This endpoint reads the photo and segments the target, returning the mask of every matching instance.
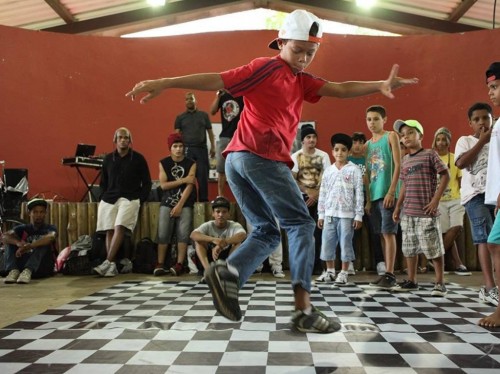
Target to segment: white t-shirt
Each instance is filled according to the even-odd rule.
[[[225,239],[230,238],[237,234],[242,232],[244,233],[246,232],[240,223],[234,221],[228,220],[225,228],[219,228],[215,225],[215,221],[212,220],[204,223],[194,230],[208,236]]]
[[[487,171],[488,161],[489,143],[484,145],[478,154],[476,160],[470,165],[462,170],[462,176],[460,192],[461,194],[461,204],[463,205],[477,195],[485,192]],[[459,159],[461,155],[471,149],[478,141],[478,139],[470,134],[469,136],[463,136],[458,139],[455,150],[455,160]]]
[[[500,117],[494,126],[491,134],[489,152],[487,172],[487,177],[485,193],[485,203],[497,206],[496,205],[497,201],[497,198],[500,193],[500,183],[498,179],[500,178]]]
[[[292,154],[291,158],[292,158],[294,165],[292,169],[292,172],[297,174],[297,180],[299,184],[309,188],[316,188],[320,186],[322,173],[331,165],[330,159],[328,153],[325,152],[316,148],[313,154],[304,153],[302,149]]]

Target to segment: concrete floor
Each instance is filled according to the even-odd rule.
[[[48,309],[60,306],[114,285],[125,281],[166,280],[192,280],[201,278],[194,275],[185,275],[181,277],[166,276],[160,277],[155,277],[151,275],[130,273],[119,275],[113,278],[102,278],[95,276],[71,276],[57,275],[53,277],[44,279],[34,279],[29,285],[5,284],[0,279],[0,298],[1,302],[0,313],[0,328],[41,313]],[[469,288],[478,289],[482,282],[482,274],[478,272],[473,272],[472,276],[459,276],[452,273],[445,276],[446,282],[456,283]],[[372,272],[359,272],[354,276],[349,277],[351,282],[371,282],[378,276]],[[433,273],[418,274],[418,282],[423,283],[433,281]],[[250,280],[274,280],[271,274],[265,273],[254,276]],[[396,274],[399,282],[404,279],[404,275]],[[287,271],[287,276],[285,280],[290,278]]]

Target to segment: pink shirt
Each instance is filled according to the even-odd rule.
[[[313,76],[304,72],[295,74],[285,61],[277,56],[272,58],[258,58],[243,66],[221,73],[225,88],[235,97],[244,96],[244,107],[237,130],[230,143],[222,155],[227,156],[228,152],[241,151],[248,151],[267,159],[284,162],[292,167],[293,163],[290,152],[298,127],[304,101],[315,103],[322,97],[317,95],[317,91],[325,84],[325,80]]]

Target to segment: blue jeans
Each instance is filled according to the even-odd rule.
[[[52,250],[51,246],[47,246],[35,248],[32,252],[28,253],[24,253],[21,257],[17,258],[15,254],[18,248],[17,246],[13,245],[7,245],[5,252],[5,269],[8,271],[15,269],[21,271],[27,268],[31,270],[34,274],[38,269],[42,261],[43,257]]]
[[[310,293],[311,281],[314,262],[314,232],[315,224],[309,213],[300,191],[292,175],[291,171],[285,163],[262,158],[249,152],[231,152],[226,159],[226,175],[231,189],[246,219],[254,229],[240,247],[229,256],[228,262],[239,271],[240,285],[244,284],[257,268],[275,249],[281,240],[278,226],[274,218],[277,218],[281,227],[286,231],[289,245],[289,263],[293,288],[299,286]]]
[[[474,244],[480,244],[487,243],[489,234],[493,226],[494,216],[494,210],[495,206],[491,205],[487,205],[484,203],[485,199],[485,194],[483,193],[475,196],[464,205],[466,211],[470,222],[472,238]]]
[[[322,240],[321,259],[324,261],[334,261],[336,258],[336,249],[338,244],[340,244],[341,262],[350,262],[355,260],[355,254],[352,242],[354,233],[353,220],[352,218],[342,218],[327,216],[324,219],[324,223],[322,235]]]

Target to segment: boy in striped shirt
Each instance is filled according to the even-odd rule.
[[[425,149],[421,146],[424,131],[422,126],[417,120],[397,120],[394,124],[394,130],[400,134],[404,145],[407,149],[407,155],[403,158],[400,175],[402,185],[397,203],[393,213],[393,219],[397,222],[401,217],[402,241],[402,250],[407,262],[408,278],[391,289],[397,292],[406,292],[418,290],[417,276],[418,254],[423,252],[427,259],[432,259],[436,275],[436,281],[431,296],[444,296],[448,293],[444,283],[444,248],[440,226],[438,206],[442,195],[447,186],[450,179],[448,169],[433,149]],[[438,173],[440,175],[439,182],[437,177]]]

